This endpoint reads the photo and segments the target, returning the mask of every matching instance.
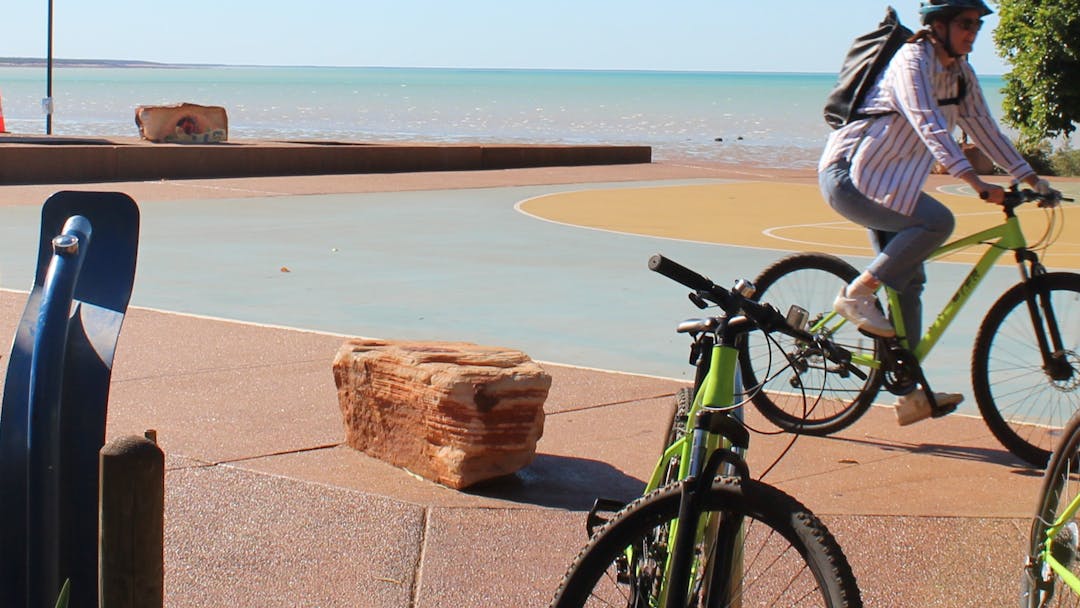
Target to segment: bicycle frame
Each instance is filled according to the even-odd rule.
[[[948,243],[935,250],[928,259],[932,261],[962,249],[978,245],[987,245],[987,248],[927,330],[912,353],[921,363],[958,315],[973,293],[1002,255],[1008,250],[1017,251],[1022,278],[1027,279],[1029,275],[1023,264],[1024,258],[1019,252],[1027,251],[1027,242],[1016,216],[1011,212],[1003,223]],[[887,299],[892,312],[893,322],[902,345],[909,349],[909,343],[903,321],[898,292],[886,286]],[[848,321],[831,312],[809,329],[813,332],[831,333]],[[881,367],[881,362],[865,354],[853,353],[852,362],[862,366],[877,369]]]
[[[1004,223],[943,245],[932,253],[928,260],[935,260],[959,250],[982,244],[988,245],[986,250],[919,341],[918,345],[912,352],[919,361],[923,360],[955,319],[972,294],[994,265],[1007,250],[1018,251],[1026,251],[1027,243],[1017,217],[1011,214]],[[894,314],[894,324],[905,348],[909,347],[901,314]],[[899,296],[895,290],[885,288],[891,310],[900,311]],[[1022,276],[1026,279],[1028,275],[1022,263],[1022,259],[1018,259]]]
[[[731,407],[734,403],[738,354],[737,348],[713,343],[707,346],[709,354],[701,353],[708,358],[708,371],[695,391],[692,405],[688,414],[686,434],[681,438],[665,448],[655,468],[645,489],[645,493],[655,490],[663,483],[663,478],[673,458],[679,458],[678,479],[686,479],[691,473],[693,423],[696,416],[703,408],[722,408]],[[705,445],[705,460],[718,448],[731,449],[730,443],[721,436],[710,434]]]
[[[1067,523],[1072,520],[1080,509],[1080,494],[1072,499],[1068,506],[1058,517],[1054,524],[1048,527],[1041,551],[1041,557],[1044,563],[1048,564],[1058,577],[1070,587],[1080,597],[1080,579],[1067,567],[1059,562],[1053,555],[1051,549],[1051,544],[1054,538]]]
[[[688,591],[683,585],[670,586],[671,581],[689,582],[698,578],[701,561],[684,559],[693,553],[692,547],[708,534],[715,534],[725,545],[712,552],[726,560],[715,567],[721,568],[718,572],[734,572],[741,567],[741,556],[738,550],[742,533],[741,520],[716,521],[712,518],[700,518],[700,507],[697,503],[697,493],[710,486],[716,473],[723,467],[725,475],[733,473],[739,469],[729,456],[734,455],[735,462],[741,462],[741,449],[722,433],[698,425],[698,416],[701,412],[730,410],[735,404],[739,351],[728,332],[729,320],[722,315],[713,335],[707,335],[697,342],[698,354],[694,399],[688,412],[686,434],[665,448],[646,487],[646,493],[658,488],[672,465],[672,458],[678,458],[678,479],[684,484],[678,521],[673,522],[668,531],[668,543],[674,549],[668,556],[660,592],[661,606],[681,605]],[[718,582],[727,588],[711,592],[725,594],[734,593],[740,583],[731,576],[720,576]],[[696,527],[688,533],[685,529],[680,533],[680,523],[684,517],[696,519]]]

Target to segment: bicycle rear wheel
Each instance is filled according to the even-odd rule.
[[[767,335],[762,332],[752,332],[746,336],[746,347],[739,355],[744,384],[754,404],[765,417],[784,431],[815,435],[827,435],[846,428],[866,412],[880,389],[882,378],[878,369],[860,368],[866,378],[861,378],[827,361],[815,347],[778,334]],[[838,319],[824,324],[823,319],[832,312],[832,303],[841,288],[857,276],[859,272],[845,261],[832,255],[817,253],[799,253],[784,258],[765,269],[755,280],[755,299],[772,304],[784,313],[793,304],[809,311],[809,326],[812,331],[819,331],[837,344],[856,354],[879,360],[878,355],[884,347],[883,343],[860,333],[854,325]],[[777,339],[779,349],[770,339]]]
[[[1057,606],[1077,606],[1080,590],[1072,591],[1061,578],[1054,573],[1043,558],[1049,531],[1057,520],[1080,494],[1080,412],[1067,423],[1045,473],[1031,529],[1029,551],[1030,559],[1021,581],[1021,605],[1029,608]],[[1080,566],[1077,562],[1077,543],[1080,538],[1080,521],[1074,517],[1054,533],[1050,546],[1054,557],[1075,575],[1080,577]]]
[[[984,319],[977,335],[972,357],[972,380],[975,397],[984,420],[994,435],[1010,452],[1036,466],[1045,466],[1062,427],[1080,407],[1080,275],[1069,273],[1049,273],[1012,287],[993,305]],[[1054,319],[1061,339],[1060,349],[1050,344],[1051,356],[1048,362],[1044,361],[1036,331],[1049,339],[1048,319]],[[1029,289],[1035,295],[1041,327],[1034,326],[1027,298]]]
[[[692,580],[690,606],[740,606],[744,608],[790,605],[840,607],[862,606],[859,590],[848,563],[838,544],[821,522],[794,498],[759,481],[717,480],[705,500],[705,516],[723,517],[726,512],[745,517],[741,559],[743,566],[736,582],[737,597],[726,598],[708,597],[706,580]],[[674,483],[636,500],[600,530],[578,556],[563,580],[551,605],[556,608],[575,608],[585,606],[619,606],[641,608],[656,606],[668,553],[668,529],[677,518],[681,488]],[[710,572],[707,562],[715,557],[711,543],[716,541],[707,534],[696,550],[695,572]]]

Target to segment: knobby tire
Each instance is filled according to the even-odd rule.
[[[725,511],[745,517],[740,595],[732,602],[716,598],[701,597],[701,589],[690,599],[691,606],[823,606],[832,608],[861,606],[861,599],[854,575],[839,545],[821,522],[798,501],[777,489],[757,481],[724,478],[717,480],[705,498],[705,516],[722,517]],[[666,558],[667,531],[679,512],[680,484],[673,484],[661,488],[633,502],[597,532],[575,560],[563,580],[551,605],[556,608],[576,608],[586,606],[620,606],[642,608],[655,605],[663,564]],[[633,564],[626,557],[628,547],[635,547]],[[712,553],[699,545],[699,555]],[[709,572],[708,565],[699,565],[698,571]]]

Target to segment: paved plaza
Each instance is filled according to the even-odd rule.
[[[141,204],[142,226],[135,291],[117,350],[108,422],[109,439],[154,428],[166,453],[166,605],[172,607],[341,607],[546,606],[566,566],[585,542],[584,513],[597,495],[627,499],[638,493],[658,454],[672,396],[688,379],[685,338],[674,333],[675,323],[695,314],[681,287],[645,270],[647,257],[656,251],[704,271],[717,281],[751,276],[786,250],[777,244],[652,234],[558,215],[584,201],[627,200],[622,223],[637,221],[630,202],[658,194],[728,193],[740,214],[766,213],[768,193],[812,192],[812,173],[759,176],[714,167],[655,165],[387,175],[169,181],[0,187],[0,338],[13,335],[32,277],[41,202],[62,187],[125,191]],[[878,407],[845,432],[830,438],[801,437],[766,480],[800,499],[825,521],[847,552],[868,606],[993,606],[1012,605],[1040,476],[1003,450],[978,418],[957,415],[900,429],[888,407]],[[541,362],[554,379],[536,462],[512,477],[461,493],[436,485],[346,448],[330,365],[339,346],[350,336],[468,341],[520,349]],[[971,326],[957,326],[933,371],[971,399],[965,362],[979,312],[971,311]],[[753,435],[750,470],[763,471],[792,440],[786,435]],[[786,217],[775,226],[833,221],[824,209],[824,219]],[[752,410],[747,415],[753,426],[768,427]],[[1078,244],[1063,238],[1063,256]],[[651,214],[666,212],[657,196]]]

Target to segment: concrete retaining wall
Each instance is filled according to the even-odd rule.
[[[231,143],[202,145],[158,144],[136,141],[129,143],[101,140],[0,137],[0,184],[69,183],[73,182],[294,175],[502,169],[529,167],[651,163],[651,148],[647,146],[453,145],[394,145],[351,143],[281,143],[277,142]]]

